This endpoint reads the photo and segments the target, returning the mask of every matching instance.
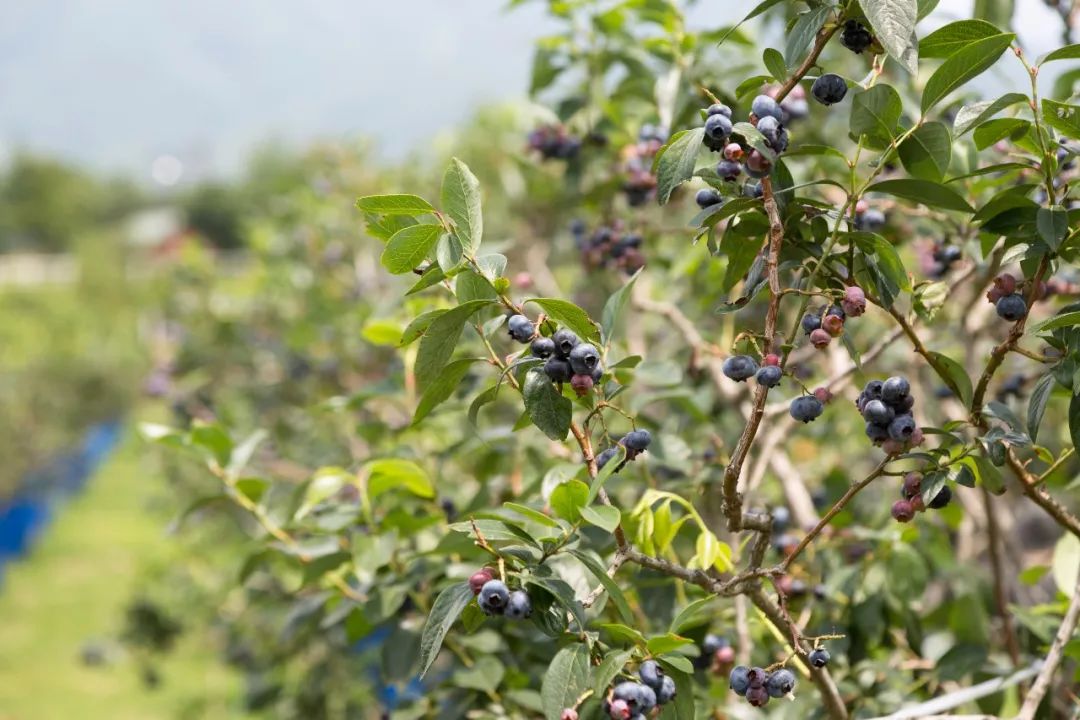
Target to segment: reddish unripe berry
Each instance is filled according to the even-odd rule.
[[[519,288],[526,289],[531,287],[533,283],[531,274],[527,272],[518,272],[514,278],[514,285]]]
[[[578,720],[579,716],[576,710],[571,708],[567,708],[562,711],[560,716],[560,720]]]
[[[570,379],[570,385],[579,397],[586,395],[593,389],[594,381],[590,375],[576,374]]]
[[[909,472],[904,476],[902,491],[903,496],[909,500],[921,493],[921,485],[923,478],[922,473],[916,472]]]
[[[751,150],[746,160],[747,169],[757,173],[765,173],[769,172],[771,168],[771,164],[768,158],[756,150]]]
[[[999,300],[1006,295],[995,285],[986,292],[986,300],[992,304],[996,304],[998,300]]]
[[[925,437],[922,428],[916,427],[908,440],[909,447],[919,447],[923,444]]]
[[[730,143],[724,147],[723,154],[726,159],[732,161],[741,161],[745,155],[745,152],[739,143]]]
[[[611,702],[609,710],[609,714],[612,720],[628,720],[631,716],[631,711],[628,704],[625,700],[617,699]]]
[[[994,287],[998,289],[1002,295],[1008,295],[1016,292],[1017,282],[1014,276],[1008,273],[1002,273],[993,280]]]
[[[479,595],[483,586],[494,578],[494,574],[490,568],[483,568],[473,574],[469,579],[470,588],[474,595]]]
[[[925,510],[925,506],[922,499],[921,495],[916,495],[910,499],[909,502],[912,508],[916,512],[921,512]]]
[[[860,316],[865,312],[866,306],[866,297],[864,291],[860,288],[856,286],[846,288],[844,297],[840,304],[846,315],[856,317]]]
[[[732,646],[728,645],[717,650],[715,654],[716,662],[722,665],[727,665],[735,661],[735,650]]]
[[[770,697],[767,690],[762,686],[749,688],[746,693],[746,698],[752,707],[764,707],[769,701]]]
[[[819,387],[814,389],[813,394],[816,399],[823,404],[826,404],[830,402],[833,396],[831,391],[825,387]]]
[[[860,200],[856,203],[855,210],[856,214],[862,214],[869,210],[869,203],[865,200]]]
[[[828,315],[822,319],[822,329],[829,333],[832,337],[837,337],[843,334],[844,324],[844,319],[836,315]]]
[[[831,341],[832,337],[827,331],[821,328],[818,328],[811,332],[809,339],[815,348],[822,349],[828,346]]]
[[[789,575],[783,575],[776,581],[776,588],[780,594],[786,597],[791,595],[793,580]]]
[[[891,511],[892,517],[899,522],[904,523],[911,521],[915,514],[915,510],[910,502],[906,500],[898,500],[893,505]]]
[[[1035,299],[1042,300],[1046,298],[1049,294],[1049,286],[1045,281],[1041,281],[1036,285]]]
[[[778,355],[770,353],[766,355],[763,359],[763,365],[770,366],[779,366],[780,362],[780,359]]]
[[[906,443],[889,438],[889,439],[883,441],[881,445],[884,452],[889,455],[896,455],[902,453],[906,448]]]

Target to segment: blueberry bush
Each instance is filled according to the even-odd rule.
[[[765,1],[720,29],[692,30],[679,3],[661,0],[543,2],[560,29],[537,44],[527,113],[482,115],[433,178],[423,166],[377,173],[365,156],[327,150],[249,231],[256,262],[222,278],[201,257],[175,278],[162,321],[179,327],[170,375],[180,427],[146,424],[145,434],[178,451],[162,459],[179,496],[193,501],[181,519],[201,558],[221,573],[205,592],[228,662],[246,672],[248,708],[299,718],[645,718],[978,716],[1070,718],[1077,701],[1080,543],[1075,448],[1080,429],[1079,207],[1073,197],[1080,132],[1075,44],[1032,58],[996,12],[926,27],[934,0]],[[1024,83],[999,95],[985,79],[1010,64]]]

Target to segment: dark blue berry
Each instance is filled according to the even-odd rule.
[[[644,684],[652,688],[657,692],[661,689],[665,675],[663,670],[655,660],[647,660],[641,664],[638,673],[639,677]]]
[[[808,656],[809,663],[816,668],[822,668],[826,666],[830,659],[830,654],[825,648],[816,648]]]
[[[729,688],[740,695],[744,695],[750,686],[750,668],[746,666],[740,665],[733,668],[729,676]]]
[[[532,610],[531,600],[526,592],[522,590],[516,590],[510,593],[504,612],[505,616],[512,619],[525,619],[531,616]]]
[[[669,676],[665,675],[662,680],[660,688],[656,690],[657,703],[661,705],[665,704],[673,700],[677,694],[676,686],[674,680]]]
[[[1011,322],[1015,322],[1023,318],[1027,313],[1027,305],[1023,297],[1018,292],[1005,296],[999,299],[996,304],[996,312],[1001,318]]]
[[[709,188],[703,188],[696,193],[695,200],[696,204],[703,209],[720,203],[722,199],[716,190]]]
[[[616,456],[618,452],[618,448],[608,448],[601,452],[596,458],[596,463],[598,470],[603,468],[610,460]]]
[[[793,691],[796,683],[795,675],[789,670],[784,667],[770,674],[765,684],[767,690],[769,695],[774,698],[784,697]]]
[[[863,408],[862,415],[866,421],[879,425],[887,426],[895,417],[895,411],[880,400],[875,399],[866,402]]]
[[[905,442],[910,439],[916,428],[916,424],[913,418],[909,415],[900,415],[891,422],[888,427],[888,433],[891,439],[901,442]]]
[[[567,360],[557,357],[551,357],[546,360],[544,367],[544,371],[553,382],[568,382],[574,374]]]
[[[724,375],[733,380],[738,381],[744,381],[753,376],[757,372],[758,368],[756,361],[749,356],[743,355],[730,356],[725,360],[722,366],[722,371]]]
[[[651,442],[651,435],[648,430],[634,430],[628,433],[622,438],[621,443],[629,450],[638,452],[643,451],[648,447]]]
[[[545,359],[552,356],[555,351],[555,343],[551,338],[543,337],[538,337],[531,343],[531,351],[534,356]]]
[[[865,433],[870,440],[876,442],[882,442],[889,439],[889,432],[888,425],[879,424],[871,422],[866,422]]]
[[[760,368],[755,375],[755,379],[757,383],[766,387],[774,387],[782,381],[783,372],[779,366],[767,365]]]
[[[830,73],[822,75],[816,79],[812,86],[811,91],[813,97],[821,103],[827,106],[841,102],[845,97],[847,90],[847,85],[845,80],[838,75]]]
[[[589,375],[599,366],[600,358],[599,352],[595,346],[589,343],[579,343],[570,350],[569,357],[569,362],[574,373]]]
[[[478,599],[478,603],[481,609],[488,615],[502,615],[509,601],[510,595],[508,588],[502,581],[493,579],[484,584],[482,588]]]
[[[816,398],[812,396],[801,396],[794,399],[789,406],[789,413],[793,419],[806,423],[809,423],[821,415],[824,409],[823,404]]]
[[[935,497],[928,503],[928,507],[935,509],[940,509],[945,507],[950,503],[952,496],[952,492],[949,486],[944,485]]]
[[[730,136],[733,126],[731,120],[726,116],[721,114],[717,114],[708,117],[705,123],[704,130],[706,137],[715,144],[726,140]]]
[[[854,19],[850,19],[846,21],[844,29],[841,35],[841,44],[856,54],[860,54],[866,50],[873,42],[873,37],[866,27]]]
[[[579,342],[577,335],[572,331],[564,328],[557,331],[552,338],[555,345],[555,351],[557,356],[564,359],[568,358],[570,353]]]
[[[888,378],[883,384],[881,392],[881,399],[886,403],[890,405],[895,405],[904,402],[910,391],[910,384],[905,378],[897,376]]]
[[[509,317],[507,324],[509,333],[513,339],[523,343],[528,342],[534,336],[534,327],[531,321],[524,315],[517,314]]]
[[[736,179],[742,171],[742,167],[741,163],[734,161],[725,159],[720,161],[716,167],[716,172],[718,176],[725,180],[732,181]]]
[[[707,116],[711,116],[719,114],[725,116],[730,119],[732,116],[732,112],[730,108],[723,104],[718,103],[710,106],[707,110]]]
[[[808,312],[803,317],[801,321],[801,326],[804,332],[808,334],[821,327],[821,316]]]
[[[778,103],[771,97],[767,95],[759,95],[754,98],[751,107],[751,111],[757,118],[759,122],[766,117],[772,117],[779,123],[783,118],[783,112]]]

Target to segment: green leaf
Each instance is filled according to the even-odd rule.
[[[429,253],[443,232],[442,226],[433,224],[419,224],[402,229],[392,236],[385,247],[381,257],[381,263],[391,274],[402,274],[412,272]]]
[[[686,671],[673,661],[676,656],[656,658],[676,684],[676,695],[673,705],[673,713],[666,708],[661,716],[661,720],[696,720],[697,716],[694,695],[694,684],[692,674]]]
[[[477,657],[475,663],[470,667],[466,667],[455,670],[452,675],[451,680],[454,686],[477,691],[483,693],[491,692],[495,690],[505,675],[506,669],[500,661],[491,655],[482,655]]]
[[[977,19],[967,19],[949,23],[931,33],[922,39],[919,44],[919,52],[922,59],[935,58],[946,58],[975,41],[1001,34],[1001,30],[991,23]]]
[[[946,372],[946,381],[961,400],[965,406],[969,406],[973,395],[973,386],[969,376],[961,364],[946,355],[938,352],[930,351],[929,355],[935,359]]]
[[[727,256],[727,265],[721,287],[722,292],[728,292],[745,276],[752,266],[762,246],[764,234],[757,232],[757,225],[764,221],[761,215],[748,215],[742,217],[738,223],[730,222],[725,229],[719,248],[721,254]],[[754,217],[758,218],[759,223],[751,222]]]
[[[800,62],[812,43],[816,34],[822,27],[833,11],[832,5],[827,3],[800,14],[793,27],[787,34],[787,40],[784,55],[785,66],[794,66]],[[778,81],[783,81],[786,74],[776,75],[773,69],[769,68]]]
[[[572,402],[557,391],[550,379],[541,369],[532,369],[527,372],[523,390],[525,409],[532,423],[551,439],[561,441],[566,439],[572,416]]]
[[[1075,589],[1080,566],[1080,539],[1070,533],[1065,533],[1057,542],[1054,550],[1051,568],[1054,579],[1059,591],[1070,597]]]
[[[775,161],[777,157],[775,152],[768,144],[765,138],[756,128],[756,127],[748,122],[736,122],[733,126],[733,135],[737,135],[743,137],[747,143],[771,161]]]
[[[607,505],[585,505],[580,509],[580,513],[583,519],[591,524],[601,528],[609,532],[613,532],[619,525],[621,520],[620,512],[614,507]]]
[[[1055,252],[1059,249],[1061,241],[1068,235],[1069,229],[1068,211],[1060,205],[1040,208],[1037,214],[1037,228],[1040,236],[1049,248]]]
[[[992,493],[999,496],[1005,492],[1005,485],[1003,476],[996,466],[987,458],[981,455],[976,455],[967,459],[972,462],[978,483]]]
[[[525,304],[534,303],[544,310],[547,315],[563,326],[567,327],[584,340],[599,340],[599,333],[596,326],[585,311],[573,303],[562,299],[546,298],[531,298]]]
[[[423,677],[437,656],[445,636],[463,610],[472,600],[474,596],[468,582],[452,585],[439,594],[427,618],[422,632],[420,644],[420,659],[419,676]]]
[[[952,139],[946,126],[939,122],[929,122],[917,128],[898,148],[900,160],[907,171],[915,177],[932,181],[940,181],[944,176],[951,162],[952,146]]]
[[[918,14],[918,0],[859,0],[860,5],[874,30],[877,38],[889,54],[893,58],[912,75],[916,75],[918,71],[918,58],[919,50],[915,30]]]
[[[854,139],[864,135],[871,146],[879,149],[886,146],[895,135],[898,122],[902,113],[902,101],[896,90],[888,85],[881,84],[854,95],[851,108],[850,121],[850,131]]]
[[[954,124],[954,134],[959,137],[1005,108],[1020,103],[1027,101],[1027,96],[1019,93],[1008,93],[992,101],[978,102],[964,106],[958,111]]]
[[[764,0],[756,6],[738,23],[728,29],[718,41],[716,45],[720,45],[743,24],[749,20],[760,15],[772,7],[784,1],[782,0]]]
[[[633,649],[613,650],[609,651],[594,672],[593,685],[594,694],[598,697],[602,697],[607,693],[609,686],[630,660],[633,654]],[[631,619],[626,622],[636,622]]]
[[[666,634],[652,637],[647,640],[646,646],[650,653],[657,655],[667,653],[694,642],[688,638],[682,637],[673,633],[666,633]]]
[[[1039,428],[1045,411],[1046,405],[1052,392],[1055,382],[1053,374],[1048,374],[1041,377],[1031,393],[1027,411],[1027,431],[1033,442],[1037,439]]]
[[[990,22],[999,27],[1010,28],[1012,16],[1014,11],[1014,0],[975,0],[971,13],[975,17],[981,18]]]
[[[644,648],[646,643],[645,637],[637,630],[630,626],[620,624],[609,623],[598,626],[619,641],[632,643]]]
[[[406,293],[406,295],[411,295],[433,286],[443,281],[446,277],[445,273],[440,265],[437,262],[430,265],[424,272],[420,278]]]
[[[781,82],[787,77],[787,67],[785,63],[783,55],[777,50],[773,48],[766,48],[763,53],[763,63],[776,81]]]
[[[868,188],[868,192],[879,192],[889,194],[929,206],[971,213],[973,209],[961,195],[945,185],[925,180],[915,179],[894,179],[876,183]]]
[[[489,280],[481,275],[471,270],[464,270],[455,277],[455,294],[459,302],[465,302],[478,299],[494,300],[498,297],[497,293]]]
[[[435,379],[450,359],[459,340],[465,324],[471,316],[484,307],[491,305],[491,300],[474,300],[462,304],[448,310],[432,320],[424,333],[419,346],[414,370],[418,385],[423,389]]]
[[[616,453],[598,472],[596,476],[591,480],[588,498],[589,503],[593,502],[606,481],[615,471],[616,468],[622,463],[626,456],[625,448],[621,445],[615,445]]]
[[[1073,394],[1071,398],[1068,415],[1070,435],[1073,447],[1080,447],[1080,395]]]
[[[999,401],[991,401],[985,404],[984,413],[1007,423],[1011,430],[1021,434],[1026,434],[1025,429],[1019,418],[1010,407]]]
[[[973,134],[973,139],[977,148],[982,150],[1005,138],[1019,138],[1027,131],[1031,124],[1029,121],[1017,118],[1001,118],[989,120],[976,128]]]
[[[545,720],[560,720],[562,712],[566,707],[574,707],[578,698],[590,686],[590,657],[588,647],[582,643],[575,643],[561,649],[552,660],[544,674],[541,691]]]
[[[613,578],[609,576],[605,568],[591,555],[580,549],[572,549],[568,551],[581,562],[597,580],[605,590],[616,608],[623,622],[631,625],[635,623],[636,619],[621,589]]]
[[[1072,44],[1053,50],[1038,61],[1039,65],[1058,60],[1067,59],[1080,59],[1080,44]]]
[[[716,599],[715,595],[710,597],[700,598],[690,603],[677,614],[669,628],[670,632],[677,634],[704,624],[711,619],[711,615],[714,611],[710,608]]]
[[[666,204],[673,190],[679,185],[693,176],[704,135],[704,127],[679,132],[672,136],[668,144],[660,149],[654,162],[653,171],[657,178],[657,199],[661,205]]]
[[[588,495],[588,486],[581,481],[572,479],[559,484],[552,491],[548,502],[558,516],[570,522],[578,523],[581,519],[581,509],[586,506]]]
[[[453,234],[447,234],[442,236],[436,247],[436,259],[438,266],[442,269],[445,274],[449,275],[462,264],[464,254],[461,242],[457,236]]]
[[[422,313],[409,323],[398,342],[398,347],[403,347],[408,345],[423,336],[427,329],[434,320],[445,313],[447,309],[437,309]]]
[[[453,222],[456,230],[455,234],[466,254],[470,256],[475,255],[481,243],[483,228],[479,182],[465,163],[454,157],[444,175],[441,194],[443,210]]]
[[[921,104],[921,110],[924,114],[953,91],[992,66],[1016,37],[1011,33],[1004,33],[975,41],[950,56],[930,77],[925,87]]]
[[[388,194],[362,197],[356,201],[356,205],[361,211],[386,215],[415,215],[430,214],[435,212],[435,208],[421,197],[410,194]]]
[[[641,272],[639,269],[633,276],[609,297],[604,306],[601,315],[602,338],[605,345],[610,345],[615,325],[630,296],[633,287]]]
[[[560,529],[560,524],[555,520],[536,509],[513,502],[504,502],[503,506],[537,523],[551,528]]]
[[[423,392],[413,417],[412,424],[416,425],[436,407],[450,397],[456,389],[472,364],[479,360],[475,358],[467,358],[451,362]]]
[[[415,463],[407,460],[392,458],[369,461],[363,465],[362,471],[367,473],[367,488],[368,496],[373,499],[387,491],[400,488],[420,497],[429,498],[435,497],[434,488],[425,470]]]

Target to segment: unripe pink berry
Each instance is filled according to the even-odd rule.
[[[818,387],[813,392],[814,397],[823,404],[826,404],[830,402],[833,396],[831,391],[825,387]]]
[[[851,286],[845,289],[845,295],[841,303],[841,305],[846,315],[856,317],[860,316],[865,312],[866,306],[866,297],[864,291],[860,288],[856,286]]]
[[[726,159],[732,161],[741,161],[745,154],[742,146],[737,143],[730,143],[724,147],[723,154]]]
[[[910,502],[906,500],[898,500],[893,505],[891,511],[893,518],[899,522],[906,523],[913,519],[915,511]]]
[[[763,359],[763,364],[767,366],[779,366],[780,362],[780,359],[778,355],[770,353],[766,355]]]
[[[862,214],[866,212],[869,208],[869,203],[865,200],[860,200],[856,203],[855,210],[856,214]]]
[[[905,449],[906,444],[903,442],[895,440],[890,438],[882,442],[881,448],[889,455],[896,455],[902,453]]]
[[[722,665],[733,663],[735,659],[735,651],[732,646],[728,645],[717,650],[715,654],[715,658],[718,663]]]
[[[923,479],[922,473],[916,472],[908,472],[904,478],[902,492],[905,498],[910,499],[918,495],[921,491],[921,483]]]
[[[593,389],[594,381],[590,375],[576,374],[570,379],[570,385],[579,397],[586,395]]]
[[[469,579],[470,588],[474,595],[479,595],[482,588],[486,583],[494,579],[494,574],[490,568],[484,568],[474,573]]]
[[[1002,295],[1008,295],[1016,292],[1017,282],[1014,276],[1008,273],[1004,273],[993,279],[994,287],[1000,291]]]
[[[560,720],[578,720],[579,716],[576,710],[571,708],[567,708],[562,711],[560,716]]]
[[[908,441],[910,447],[919,447],[923,444],[925,437],[922,428],[916,427]]]
[[[767,172],[771,169],[771,163],[767,157],[756,150],[751,150],[746,160],[746,164],[748,169],[754,172],[760,173]]]
[[[823,349],[828,346],[831,341],[832,337],[825,329],[819,328],[811,331],[809,338],[814,347],[819,349]]]
[[[838,337],[843,334],[844,326],[844,319],[837,315],[828,315],[822,319],[822,328],[832,336],[834,337]]]

